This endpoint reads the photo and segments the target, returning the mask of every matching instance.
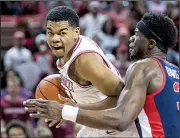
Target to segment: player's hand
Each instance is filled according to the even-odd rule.
[[[56,125],[57,123],[56,128],[58,128],[66,121],[64,120],[59,120],[45,119],[45,122],[48,123],[49,123],[49,127],[51,127],[55,125],[55,123]],[[64,102],[64,104],[75,106],[76,106],[76,101],[72,99],[66,98],[62,96],[59,94],[58,96],[60,100]]]
[[[46,100],[34,99],[30,99],[23,102],[25,103],[22,103],[26,106],[25,109],[27,111],[30,113],[30,117],[37,118],[45,118],[55,120],[61,120],[62,118],[61,114],[63,107],[64,106],[56,101]]]
[[[57,124],[56,126],[57,129],[58,128],[66,121],[62,119],[62,120],[51,120],[51,119],[45,119],[45,122],[50,124],[48,125],[50,127],[54,126],[55,124]],[[58,123],[59,122],[59,123]],[[57,123],[58,123],[58,124]]]

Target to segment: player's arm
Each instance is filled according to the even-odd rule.
[[[84,125],[87,126],[100,129],[114,129],[119,131],[123,131],[136,119],[138,115],[141,111],[144,105],[148,84],[150,80],[149,76],[151,75],[144,73],[146,72],[143,65],[136,63],[135,63],[128,69],[125,80],[125,86],[118,101],[118,105],[116,108],[105,110],[96,111],[80,109],[79,110],[77,117],[76,122]]]
[[[124,85],[123,80],[121,80],[118,76],[111,72],[109,68],[107,66],[103,61],[101,57],[96,53],[85,53],[87,54],[83,54],[78,57],[75,62],[75,67],[79,76],[83,79],[90,82],[101,92],[105,95],[110,96],[119,96],[120,93]]]
[[[77,104],[76,106],[81,108],[81,109],[96,110],[103,110],[116,107],[118,99],[118,97],[107,97],[107,98],[101,101],[96,103],[86,104]]]

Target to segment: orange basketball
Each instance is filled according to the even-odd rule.
[[[61,82],[60,75],[58,74],[52,74],[54,75],[50,75],[46,77],[42,80],[41,80],[36,89],[35,96],[36,99],[43,98],[41,99],[51,100],[55,100],[59,102],[60,103],[65,103],[58,98],[58,94],[59,94],[64,97],[69,98],[70,98],[67,93],[66,93],[64,88],[61,84]]]

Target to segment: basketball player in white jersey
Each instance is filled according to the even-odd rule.
[[[79,18],[75,11],[68,7],[64,6],[56,7],[49,12],[47,16],[47,42],[53,53],[55,55],[58,57],[57,66],[59,70],[61,77],[61,84],[63,85],[70,97],[76,101],[80,107],[93,110],[100,110],[115,107],[117,102],[117,99],[124,85],[123,81],[120,76],[118,72],[112,64],[106,57],[96,43],[90,39],[84,36],[80,35]],[[111,132],[102,130],[98,130],[93,128],[83,127],[78,134],[77,137],[99,137],[112,136],[109,134],[116,134]],[[64,62],[64,65],[61,67],[60,63],[61,58]],[[55,125],[56,121],[50,123],[50,126]]]

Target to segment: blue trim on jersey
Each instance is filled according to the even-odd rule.
[[[140,138],[143,138],[142,133],[142,131],[139,121],[138,117],[135,121],[135,124]]]
[[[161,92],[154,96],[154,100],[158,111],[160,116],[164,131],[165,135],[165,137],[179,137],[180,126],[179,125],[180,118],[179,117],[179,112],[177,108],[177,103],[179,100],[179,92],[175,92],[173,88],[173,84],[176,82],[179,82],[179,80],[168,75],[166,68],[168,68],[174,70],[178,72],[179,70],[179,68],[164,61],[156,58],[162,66],[164,70],[165,74],[166,80],[164,87]]]

